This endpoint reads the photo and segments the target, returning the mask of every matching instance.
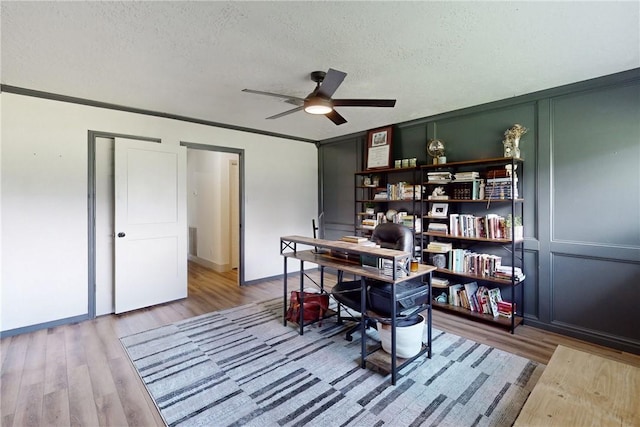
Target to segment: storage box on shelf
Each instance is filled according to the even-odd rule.
[[[434,306],[454,313],[508,327],[511,332],[523,321],[524,237],[522,222],[524,200],[519,197],[522,190],[518,175],[523,176],[524,163],[521,159],[509,158],[492,158],[422,166],[425,191],[422,202],[423,216],[423,260],[439,268],[434,278],[440,289],[434,293]],[[482,304],[485,290],[494,294],[495,305]],[[475,284],[482,294],[478,295],[463,285]],[[459,297],[452,299],[452,293]]]

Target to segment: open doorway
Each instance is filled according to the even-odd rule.
[[[88,267],[88,312],[90,318],[115,312],[115,272],[114,243],[115,235],[114,212],[114,149],[117,138],[129,138],[160,145],[160,139],[125,135],[107,132],[89,131],[88,140],[88,248],[89,252]],[[233,182],[232,190],[227,189],[227,196],[219,202],[225,207],[227,219],[234,218],[226,228],[226,242],[233,240],[233,244],[227,243],[227,253],[229,267],[235,276],[234,281],[240,285],[244,284],[243,251],[244,234],[242,225],[244,217],[243,190],[243,166],[244,150],[195,144],[183,143],[187,148],[202,152],[210,152],[232,153],[231,160],[227,160],[227,182]],[[188,257],[188,245],[184,244],[183,261]],[[186,227],[183,227],[185,242],[188,237]],[[237,259],[232,258],[232,250],[236,253]],[[186,187],[187,183],[183,182],[182,186]]]
[[[186,148],[161,143],[159,139],[94,131],[89,131],[88,165],[88,315],[92,318],[100,315],[125,312],[187,297],[186,177]]]
[[[189,245],[188,256],[190,264],[196,263],[228,277],[235,276],[235,282],[242,286],[244,279],[242,262],[243,232],[242,227],[243,217],[242,190],[243,150],[183,142],[182,145],[187,147],[187,209]]]

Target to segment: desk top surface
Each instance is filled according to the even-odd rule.
[[[281,242],[291,242],[314,247],[351,253],[356,254],[362,254],[375,256],[380,258],[396,260],[411,258],[411,254],[407,252],[392,249],[378,248],[370,246],[366,246],[355,243],[341,241],[320,239],[316,239],[308,237],[295,235],[285,236],[280,238]]]
[[[549,363],[525,404],[514,426],[640,426],[640,368],[581,351],[559,345],[555,351]]]
[[[379,269],[375,267],[361,266],[360,263],[334,257],[329,253],[316,253],[310,250],[283,253],[283,256],[317,264],[324,267],[334,268],[349,273],[390,283],[397,283],[418,278],[435,270],[437,268],[430,265],[418,264],[418,272],[412,272],[407,276],[398,278],[394,281],[392,277],[381,273]]]

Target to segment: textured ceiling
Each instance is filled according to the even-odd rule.
[[[307,139],[320,140],[348,134],[640,67],[640,2],[577,2],[323,2],[1,2],[1,82],[7,85],[172,114]],[[349,73],[334,98],[397,98],[396,108],[346,108],[337,109],[349,122],[338,127],[326,118],[299,112],[272,121],[264,118],[294,108],[283,99],[244,93],[244,88],[280,93],[304,98],[314,87],[308,73],[330,67]]]

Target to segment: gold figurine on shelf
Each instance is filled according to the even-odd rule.
[[[504,133],[505,138],[502,142],[504,146],[504,157],[509,157],[520,158],[520,151],[519,146],[520,138],[529,130],[523,126],[519,124],[514,124],[511,128],[507,129]]]
[[[442,164],[446,163],[445,149],[444,142],[439,139],[432,139],[428,141],[427,148],[427,152],[433,159],[433,164]]]

